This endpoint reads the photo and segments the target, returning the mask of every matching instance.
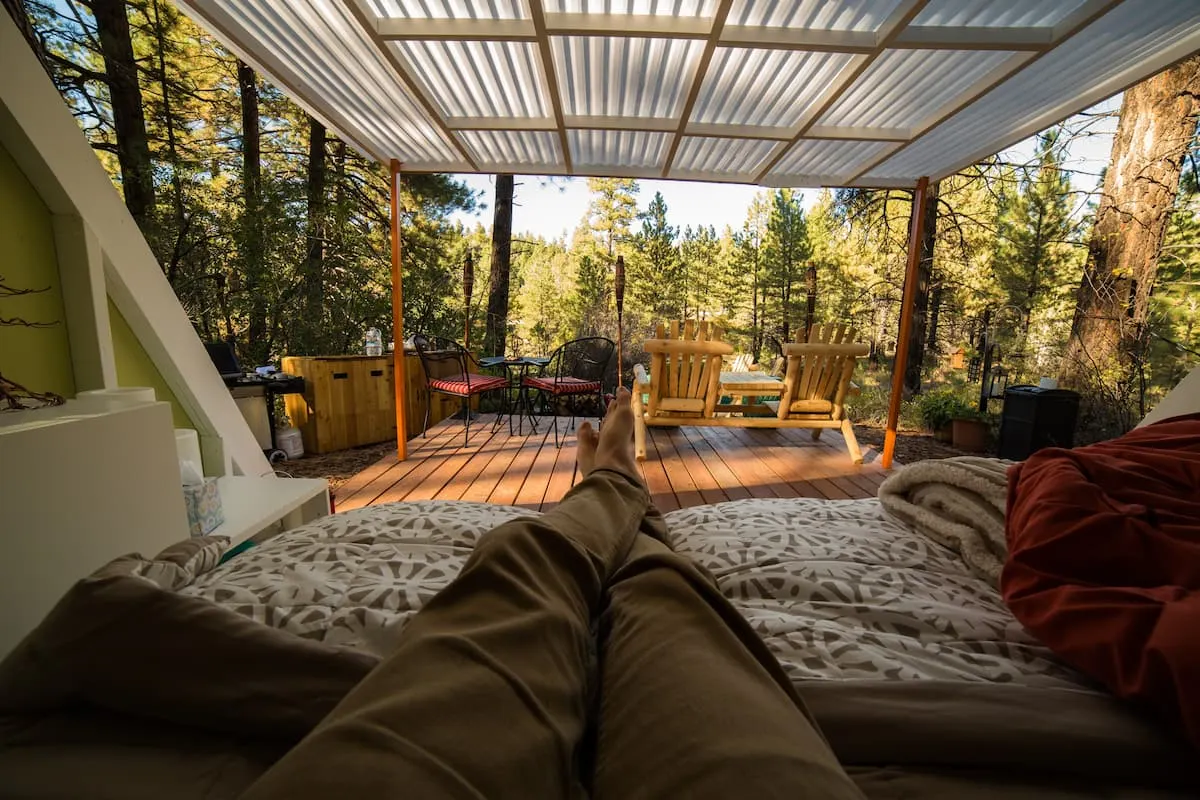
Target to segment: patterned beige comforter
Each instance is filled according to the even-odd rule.
[[[724,593],[754,625],[794,679],[968,680],[1066,687],[1086,685],[1083,678],[1059,662],[1028,635],[1005,608],[995,590],[971,574],[957,556],[887,516],[876,500],[832,501],[797,499],[739,501],[676,511],[666,516],[677,548],[714,572]],[[424,501],[376,506],[338,514],[278,536],[196,579],[183,593],[211,600],[265,623],[306,637],[386,654],[406,620],[455,577],[481,535],[502,522],[532,513],[526,510],[466,502]]]

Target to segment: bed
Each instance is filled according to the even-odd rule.
[[[844,764],[871,796],[970,796],[983,784],[991,796],[1028,797],[1136,786],[1140,797],[1168,796],[1188,779],[1189,753],[1061,661],[1029,635],[1005,607],[997,591],[949,551],[888,515],[877,500],[741,500],[675,511],[666,516],[674,547],[714,573],[722,590],[763,637],[813,709]],[[181,591],[307,639],[378,654],[387,653],[409,617],[453,578],[482,534],[499,523],[530,513],[521,509],[462,502],[425,501],[372,507],[344,513],[286,534],[196,579]]]
[[[1057,658],[1017,622],[992,584],[974,574],[958,555],[889,515],[878,500],[753,499],[684,509],[665,515],[674,547],[711,571],[721,589],[766,641],[802,694],[847,770],[870,797],[1195,797],[1194,750]],[[207,608],[220,608],[266,631],[361,657],[366,665],[389,652],[409,618],[453,579],[484,532],[528,510],[466,502],[425,501],[376,506],[337,514],[277,536],[217,566],[211,557],[172,575],[174,593]],[[83,735],[75,718],[17,733],[0,718],[0,784],[21,785],[19,796],[72,796],[80,787],[75,776],[99,769],[113,779],[101,792],[88,782],[88,796],[169,796],[233,798],[287,748],[286,743],[171,729],[170,734],[108,729],[112,721],[84,719]],[[113,769],[113,735],[124,744],[116,753],[129,768]]]

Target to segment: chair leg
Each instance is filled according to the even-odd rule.
[[[464,397],[462,400],[462,406],[464,417],[464,447],[469,444],[469,428],[470,418],[469,397]]]
[[[559,439],[559,434],[557,420],[558,416],[556,407],[552,416],[554,432],[555,445],[556,449],[562,448]]]
[[[821,434],[823,429],[819,428],[814,428],[811,432],[812,439],[815,441],[819,440]]]
[[[426,438],[426,433],[428,428],[433,397],[433,393],[429,392],[427,397],[422,434],[422,438]]]
[[[863,464],[863,457],[855,435],[852,423],[848,418],[841,419],[841,431],[846,442],[853,464]]]

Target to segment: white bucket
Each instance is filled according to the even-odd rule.
[[[294,427],[277,429],[276,434],[276,442],[277,448],[285,452],[289,460],[294,460],[300,458],[304,455],[304,450],[302,438],[300,431]]]

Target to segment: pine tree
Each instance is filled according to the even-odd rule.
[[[1069,176],[1062,170],[1056,130],[1039,138],[1036,156],[1036,172],[1022,180],[1016,193],[1002,193],[998,227],[998,244],[994,267],[997,278],[1007,297],[1007,302],[1021,311],[1024,334],[1028,338],[1037,311],[1045,305],[1048,294],[1066,282],[1063,273],[1071,259],[1072,249],[1068,241],[1074,230],[1067,201],[1070,190]]]
[[[801,284],[812,250],[808,235],[806,219],[797,194],[789,189],[780,189],[773,192],[764,243],[766,270],[764,284],[772,292],[776,325],[780,343],[790,343],[797,311],[797,286]]]
[[[667,222],[667,207],[661,193],[657,191],[646,211],[639,214],[641,229],[633,240],[633,255],[627,262],[628,270],[627,294],[632,301],[629,305],[633,311],[648,316],[651,323],[683,318],[685,304],[683,270],[676,241],[678,230]]]

